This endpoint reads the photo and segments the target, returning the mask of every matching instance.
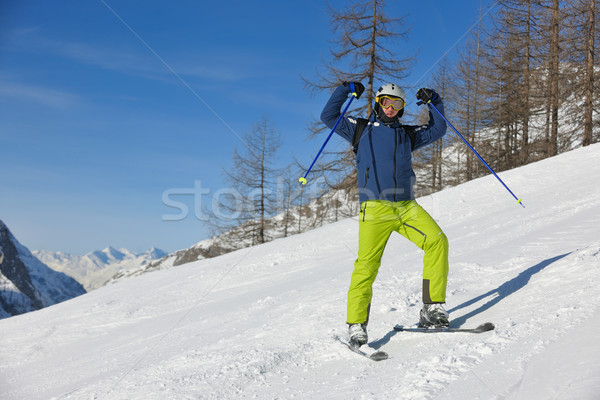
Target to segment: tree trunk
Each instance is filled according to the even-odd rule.
[[[559,0],[553,0],[552,15],[550,27],[551,32],[550,51],[550,94],[551,124],[549,150],[549,156],[553,156],[557,154],[558,150],[558,132],[559,84],[559,56],[560,52],[559,43]]]
[[[594,71],[595,45],[595,0],[589,0],[588,17],[588,23],[586,57],[585,95],[584,114],[584,123],[583,146],[589,146],[592,142],[593,117]]]

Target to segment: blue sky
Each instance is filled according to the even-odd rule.
[[[195,217],[193,196],[172,197],[188,207],[188,217],[173,221],[180,211],[164,204],[162,195],[178,190],[191,193],[197,182],[213,193],[225,186],[222,169],[231,165],[233,149],[244,147],[240,139],[265,115],[282,137],[279,160],[283,166],[294,157],[309,164],[323,140],[307,140],[307,127],[319,114],[329,94],[312,95],[305,90],[301,75],[311,79],[329,57],[332,35],[325,1],[282,1],[240,2],[79,0],[75,1],[20,0],[0,2],[0,217],[22,243],[30,248],[81,254],[111,245],[140,252],[154,246],[170,251],[186,248],[208,236],[204,223]],[[456,57],[455,44],[478,18],[480,4],[485,8],[494,2],[474,0],[457,2],[437,1],[388,1],[389,16],[405,15],[412,28],[409,41],[399,45],[408,54],[420,53],[405,86],[427,84],[428,72],[443,55]],[[346,1],[329,1],[334,8],[346,7]],[[328,146],[342,146],[341,140],[334,138]]]

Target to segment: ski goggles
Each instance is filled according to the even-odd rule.
[[[394,108],[393,109],[398,111],[404,108],[405,104],[404,100],[400,98],[385,96],[381,96],[376,98],[376,102],[378,102],[381,106],[382,107],[386,109],[390,107]]]

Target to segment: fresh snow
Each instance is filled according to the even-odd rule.
[[[346,293],[357,249],[357,220],[352,217],[309,232],[208,259],[119,281],[58,305],[0,321],[0,387],[3,399],[231,399],[235,398],[398,399],[597,399],[600,391],[600,347],[597,338],[600,328],[600,143],[499,174],[527,206],[521,209],[494,177],[489,176],[418,199],[444,229],[450,241],[450,272],[447,305],[453,326],[474,327],[491,320],[497,330],[480,334],[425,334],[394,332],[393,325],[415,323],[420,309],[422,252],[397,234],[390,238],[375,287],[369,330],[371,351],[379,348],[389,353],[390,359],[376,363],[350,352],[334,338],[346,334],[345,315]]]

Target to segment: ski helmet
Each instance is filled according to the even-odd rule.
[[[399,112],[392,118],[387,117],[382,109],[379,104],[378,100],[380,96],[385,96],[396,97],[402,99],[405,104],[406,102],[406,96],[404,91],[400,87],[393,83],[389,83],[382,86],[377,90],[376,95],[376,103],[374,109],[376,112],[378,119],[386,124],[390,124],[396,121],[403,115],[404,109],[399,110]]]
[[[376,97],[384,96],[384,95],[401,98],[405,103],[406,101],[406,97],[405,93],[401,88],[396,85],[392,83],[381,86],[376,93]]]

